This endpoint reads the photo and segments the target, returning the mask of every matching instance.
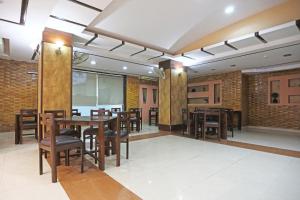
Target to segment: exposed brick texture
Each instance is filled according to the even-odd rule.
[[[37,71],[37,64],[8,60],[0,59],[0,132],[7,131],[14,131],[15,113],[19,112],[21,108],[37,108],[37,80],[32,80],[31,74],[27,74],[28,71]]]
[[[300,129],[300,105],[295,105],[291,106],[285,105],[268,105],[268,78],[273,76],[277,76],[293,74],[300,74],[300,68],[295,70],[283,71],[279,72],[267,73],[252,75],[248,75],[248,124],[252,126],[274,127],[279,128]]]

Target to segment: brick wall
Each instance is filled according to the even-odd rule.
[[[28,71],[37,71],[37,65],[35,64],[29,63],[10,60],[6,60],[0,59],[0,132],[7,131],[14,131],[15,113],[19,112],[20,108],[37,108],[37,80],[32,80],[30,74],[27,74]]]
[[[221,107],[231,108],[235,110],[241,110],[242,108],[241,102],[242,79],[242,75],[240,71],[236,71],[234,72],[227,73],[212,75],[204,76],[193,78],[188,81],[188,83],[196,83],[200,82],[218,80],[222,80],[222,103]],[[217,106],[212,106],[215,107]]]
[[[291,70],[278,72],[257,74],[248,76],[248,124],[252,126],[274,127],[279,128],[300,129],[300,105],[289,106],[287,105],[268,105],[268,78],[272,76],[277,76],[293,74],[300,74],[300,68],[295,70]]]

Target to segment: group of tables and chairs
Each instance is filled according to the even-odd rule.
[[[52,176],[52,182],[57,182],[57,167],[60,163],[60,158],[65,158],[65,165],[70,165],[70,156],[76,156],[81,158],[81,166],[80,171],[83,172],[84,168],[84,154],[90,155],[101,170],[105,170],[105,156],[116,155],[116,166],[120,166],[120,143],[126,143],[126,159],[129,159],[129,133],[135,129],[138,133],[142,128],[142,108],[132,108],[127,112],[122,112],[120,108],[113,108],[110,110],[100,109],[90,110],[90,116],[82,116],[78,109],[72,109],[72,115],[68,117],[65,110],[46,110],[39,115],[37,109],[21,109],[20,113],[16,114],[15,133],[15,144],[22,144],[24,136],[30,134],[25,134],[24,130],[34,129],[34,134],[30,133],[38,140],[39,152],[39,172],[43,175],[43,155],[48,158],[50,163]]]
[[[205,140],[207,138],[214,138],[219,140],[222,139],[227,139],[227,131],[229,130],[231,133],[231,137],[235,136],[234,135],[234,128],[236,127],[240,130],[241,116],[240,111],[234,111],[233,109],[223,108],[200,108],[196,107],[192,112],[187,109],[182,109],[182,119],[183,123],[182,132],[183,134],[187,133],[189,135],[194,135],[195,138],[201,138]],[[236,113],[238,117],[238,125],[236,126],[234,122],[234,117]]]

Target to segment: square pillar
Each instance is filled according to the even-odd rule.
[[[165,78],[160,78],[159,81],[159,130],[170,131],[180,130],[182,126],[182,109],[187,107],[187,74],[186,70],[180,62],[175,61],[171,60],[167,60],[159,63],[159,68],[163,69],[165,74]]]

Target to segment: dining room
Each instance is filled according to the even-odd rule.
[[[298,10],[300,4],[299,0],[237,1],[190,1],[184,2],[167,0],[163,2],[157,1],[134,0],[130,1],[54,0],[46,1],[30,0],[4,1],[0,2],[0,199],[69,199],[74,200],[97,199],[101,200],[128,199],[172,200],[195,199],[283,199],[298,200],[300,179],[300,16]]]

